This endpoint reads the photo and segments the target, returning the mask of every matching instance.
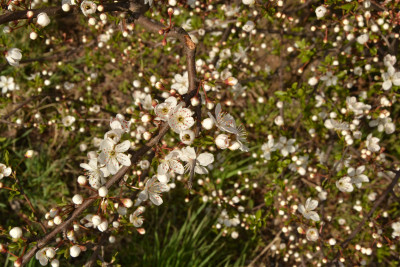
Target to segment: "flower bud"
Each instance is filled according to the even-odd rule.
[[[38,36],[36,32],[31,32],[29,36],[31,40],[33,40],[37,39],[37,35]]]
[[[52,248],[47,248],[46,251],[46,256],[49,258],[54,258],[56,254],[55,250]]]
[[[108,193],[108,189],[104,186],[103,186],[98,189],[98,193],[100,197],[106,197]]]
[[[62,219],[61,216],[57,215],[58,216],[54,217],[54,224],[58,225],[62,223]]]
[[[86,185],[87,181],[87,178],[85,176],[81,175],[82,176],[79,176],[77,180],[78,184],[84,186],[82,185]]]
[[[83,197],[81,195],[77,194],[73,196],[72,201],[74,204],[78,205],[82,204],[83,200]]]
[[[207,130],[213,129],[212,128],[214,124],[214,121],[210,118],[207,118],[203,120],[202,123],[202,127]]]
[[[238,82],[238,80],[237,79],[233,77],[231,77],[227,78],[224,82],[226,84],[232,86],[236,85]]]
[[[191,98],[191,105],[194,107],[199,105],[200,103],[199,98],[198,97],[195,97]]]
[[[27,14],[27,18],[29,19],[33,17],[34,13],[33,11],[28,11]]]
[[[70,5],[68,4],[63,4],[62,6],[62,10],[65,12],[69,12],[70,10]]]
[[[146,131],[147,132],[143,133],[143,137],[146,141],[150,140],[152,136],[151,133]]]
[[[230,145],[230,140],[228,135],[222,134],[220,134],[216,137],[215,142],[217,147],[221,149],[225,149],[229,147]]]
[[[43,27],[45,27],[50,23],[50,19],[46,13],[45,12],[41,12],[43,13],[38,14],[37,19],[37,24],[38,24]]]
[[[141,119],[143,123],[147,123],[151,121],[152,118],[150,114],[147,114],[143,115]]]
[[[109,241],[112,245],[113,242],[114,244],[116,240],[115,236],[109,236]]]
[[[14,239],[18,239],[22,237],[22,229],[19,227],[15,227],[11,229],[9,233],[12,238]]]
[[[70,248],[70,256],[73,257],[78,257],[81,252],[81,248],[79,246],[75,245],[71,247]]]
[[[122,204],[127,208],[129,208],[133,206],[133,202],[132,200],[128,198],[123,198],[125,199],[121,199]]]

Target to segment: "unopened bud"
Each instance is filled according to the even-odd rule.
[[[65,12],[69,12],[70,10],[70,5],[68,4],[63,4],[62,6],[62,10]]]
[[[34,14],[33,11],[28,11],[27,13],[27,17],[28,19],[32,18]]]
[[[147,123],[151,121],[152,117],[150,116],[152,115],[146,114],[144,115],[143,115],[141,119],[143,123]]]
[[[143,133],[143,137],[146,141],[150,140],[152,136],[151,133],[146,131],[147,132]]]
[[[198,106],[200,103],[199,98],[198,97],[194,97],[192,98],[191,99],[191,104],[194,108],[194,106]]]
[[[83,200],[83,197],[81,195],[77,194],[73,196],[72,201],[74,204],[78,205],[82,204]]]
[[[174,12],[173,8],[169,7],[171,8],[168,8],[168,15],[170,15],[171,16]]]
[[[59,216],[54,217],[54,224],[58,225],[62,223],[62,219],[61,216],[57,215]]]
[[[71,247],[70,248],[70,256],[73,257],[78,257],[81,252],[81,248],[79,246],[75,245]]]
[[[214,103],[210,102],[209,103],[208,101],[206,105],[207,109],[212,110],[214,107]]]
[[[127,208],[129,208],[133,206],[133,202],[132,200],[128,198],[123,198],[125,199],[121,199],[122,204]]]
[[[103,186],[98,189],[98,193],[100,197],[106,197],[108,193],[108,189],[104,186]]]
[[[237,79],[233,77],[231,77],[227,78],[224,82],[226,84],[232,86],[236,85],[238,82],[238,80]]]
[[[161,82],[157,82],[155,85],[156,88],[160,90],[160,89],[164,89],[164,87],[162,83]]]
[[[97,9],[99,12],[103,12],[104,10],[104,6],[103,5],[99,5],[97,8]]]
[[[77,180],[78,184],[83,185],[81,186],[86,185],[87,181],[87,178],[85,176],[81,175],[82,176],[79,176]]]

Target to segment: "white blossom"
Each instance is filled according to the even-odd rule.
[[[180,105],[178,105],[171,114],[170,114],[168,118],[168,122],[170,126],[176,133],[180,133],[182,131],[187,130],[193,126],[194,122],[193,116],[192,118],[193,113],[190,109],[186,108],[184,108]]]
[[[193,147],[187,146],[189,147],[186,147],[181,150],[182,154],[180,156],[181,160],[182,160],[188,163],[184,166],[186,171],[192,170],[193,167],[195,172],[199,174],[206,174],[209,172],[208,171],[205,167],[214,162],[214,155],[210,153],[206,152],[202,153],[197,156],[195,151]]]
[[[387,70],[387,72],[383,73],[382,76],[383,82],[382,87],[384,90],[388,90],[392,88],[393,85],[398,86],[400,86],[400,72],[396,72],[394,67],[393,66],[389,66]]]
[[[294,139],[289,139],[289,140],[285,137],[284,136],[279,138],[279,142],[276,144],[276,148],[280,150],[281,154],[285,157],[289,155],[289,153],[294,153],[296,150],[295,146],[293,144],[297,141]]]
[[[167,184],[161,183],[157,181],[157,176],[154,176],[146,182],[145,189],[139,193],[138,197],[138,201],[136,205],[150,198],[151,202],[156,205],[158,206],[162,204],[163,202],[162,198],[161,198],[160,194],[169,190],[169,188]]]
[[[347,172],[349,177],[351,178],[351,182],[355,184],[358,187],[356,188],[361,188],[363,182],[369,182],[369,181],[368,177],[364,174],[363,173],[365,170],[365,166],[363,165],[358,167],[357,168],[357,169],[350,167]]]
[[[310,219],[314,221],[319,221],[320,219],[319,215],[316,213],[318,212],[312,211],[316,209],[318,205],[318,201],[317,200],[313,200],[310,198],[308,198],[304,206],[301,204],[298,205],[298,210],[306,219]]]
[[[1,163],[0,164],[0,180],[11,175],[12,171],[12,169],[11,168],[6,166],[5,164]]]
[[[393,238],[399,237],[400,235],[400,222],[393,222],[391,226],[393,230],[392,237]]]
[[[14,89],[18,89],[18,88],[15,83],[13,77],[0,76],[0,88],[2,88],[2,93],[4,94],[8,92],[6,91],[13,91]]]
[[[106,139],[102,141],[100,146],[101,152],[99,156],[99,161],[101,164],[105,164],[109,172],[113,175],[118,172],[121,164],[125,166],[131,166],[131,161],[129,157],[122,153],[127,151],[130,147],[130,141],[127,140],[117,145],[113,141]]]
[[[338,181],[336,183],[337,188],[341,191],[344,192],[351,192],[355,189],[354,188],[351,182],[351,178],[347,176],[346,176],[344,177],[343,177]]]
[[[22,58],[22,54],[20,49],[16,48],[11,48],[11,49],[7,51],[6,56],[5,54],[6,59],[11,66],[19,66],[19,63]]]
[[[174,97],[168,97],[164,102],[164,103],[159,104],[154,107],[154,111],[155,113],[160,119],[164,121],[168,121],[170,114],[172,114],[174,110],[177,105],[177,99]]]
[[[311,228],[307,230],[306,235],[307,240],[311,241],[315,241],[318,240],[319,236],[318,231],[316,228]]]
[[[318,6],[315,11],[317,18],[319,19],[325,16],[325,15],[327,11],[327,9],[323,6]]]
[[[328,71],[325,75],[320,78],[320,80],[325,81],[326,86],[333,86],[331,85],[335,86],[337,83],[338,78],[331,73],[333,72]]]
[[[143,223],[143,217],[139,215],[141,215],[145,210],[145,207],[141,206],[139,206],[136,210],[135,212],[130,215],[129,220],[135,227],[141,227]]]
[[[379,141],[380,141],[379,138],[371,136],[373,135],[371,134],[370,133],[367,137],[366,144],[368,150],[372,152],[378,152],[380,150]]]
[[[168,171],[172,171],[178,174],[183,174],[184,172],[184,168],[182,164],[183,163],[180,163],[178,159],[179,159],[182,153],[180,150],[174,150],[169,153],[165,158],[166,159],[161,160],[161,164],[158,167],[157,171],[159,175],[164,175],[168,173]]]
[[[183,75],[177,74],[174,76],[175,82],[175,83],[171,85],[171,88],[176,90],[180,94],[182,95],[187,93],[189,88],[188,72],[186,71]]]
[[[94,2],[85,0],[80,5],[82,13],[86,16],[91,15],[89,14],[94,14],[96,12],[97,6]]]
[[[274,142],[274,140],[271,135],[271,138],[268,138],[268,142],[263,144],[261,147],[262,152],[263,150],[263,155],[266,160],[270,160],[271,158],[271,152],[276,151],[277,148]]]

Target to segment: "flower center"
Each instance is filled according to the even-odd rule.
[[[177,119],[178,122],[180,123],[184,123],[185,118],[183,116],[179,116]]]

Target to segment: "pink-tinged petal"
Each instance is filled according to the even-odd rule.
[[[365,167],[366,166],[362,165],[358,167],[356,171],[357,174],[361,174],[365,171]]]
[[[163,202],[163,201],[159,194],[152,193],[148,194],[150,195],[150,199],[152,203],[158,206],[162,204]]]
[[[98,160],[100,164],[106,164],[108,160],[108,158],[109,158],[107,153],[103,152],[102,151],[99,155]]]
[[[347,172],[349,176],[354,176],[355,174],[356,173],[354,168],[350,167]]]
[[[11,175],[12,171],[13,170],[9,167],[7,167],[4,171],[3,173],[5,177],[7,177]]]
[[[100,170],[103,175],[103,177],[108,177],[110,174],[109,169],[108,171],[107,167],[104,167],[100,168]]]
[[[157,169],[157,173],[160,175],[164,175],[168,172],[169,168],[169,165],[166,163],[164,162],[160,164]]]
[[[208,171],[205,167],[201,166],[195,166],[195,173],[202,174],[208,174]]]
[[[197,162],[198,161],[200,165],[204,166],[208,166],[210,164],[214,162],[214,155],[210,153],[206,152],[205,153],[201,153],[197,158]]]
[[[382,85],[382,88],[385,90],[389,90],[392,86],[392,82],[389,80],[385,81]]]
[[[304,206],[301,204],[299,204],[298,207],[298,211],[303,214],[304,214],[305,210]]]
[[[131,165],[131,161],[129,157],[126,155],[122,153],[118,153],[116,156],[117,159],[119,163],[120,163],[125,166],[129,166]]]
[[[320,219],[319,215],[315,212],[310,212],[309,216],[311,220],[318,222],[316,221],[320,221]]]
[[[168,97],[165,101],[166,104],[167,102],[170,106],[170,108],[172,108],[176,107],[177,103],[177,99],[176,98],[171,96],[172,97]]]
[[[160,183],[168,183],[169,181],[169,176],[165,174],[163,175],[159,175],[161,174],[157,175],[157,178]]]
[[[309,210],[314,210],[318,205],[318,201],[316,200],[311,200],[309,206],[306,208]]]
[[[145,191],[141,191],[138,196],[138,198],[142,201],[146,201],[148,198],[148,192],[144,190]]]
[[[85,163],[81,163],[80,166],[80,167],[85,169],[89,171],[94,171],[92,167],[89,165]]]
[[[115,147],[115,151],[120,153],[123,152],[127,151],[130,147],[130,142],[129,140],[125,140],[125,141],[119,144]]]
[[[183,166],[179,161],[175,160],[171,160],[170,163],[171,168],[175,173],[179,174],[183,174],[184,172],[184,168]]]
[[[120,167],[118,162],[116,158],[110,158],[108,162],[107,163],[107,167],[111,174],[113,175],[117,173],[119,169],[119,167]]]
[[[105,152],[108,152],[113,150],[114,148],[114,142],[110,139],[105,139],[101,142],[100,147],[100,149]]]
[[[307,210],[311,210],[309,208],[311,200],[311,198],[308,198],[306,201],[305,205],[305,209]]]

